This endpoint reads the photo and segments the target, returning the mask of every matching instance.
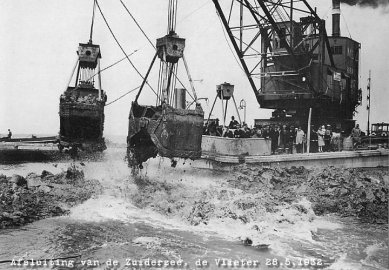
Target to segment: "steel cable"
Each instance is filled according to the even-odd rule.
[[[116,37],[108,23],[103,13],[97,0],[96,1],[96,3],[100,13],[102,16],[105,23],[113,37],[123,53],[124,54],[131,65],[142,79],[145,80],[145,79],[143,76],[133,63],[129,58],[127,55],[127,54]],[[157,97],[158,96],[154,89],[152,88],[150,84],[146,81],[146,83],[154,93]]]
[[[133,20],[138,27],[142,33],[146,38],[153,48],[155,49],[155,46],[150,39],[146,34],[135,18],[131,13],[124,3],[122,2],[124,1],[120,0],[121,3],[127,12]]]
[[[125,96],[139,89],[141,86],[139,86],[137,87],[132,89],[127,92],[114,100],[106,104],[105,106],[107,106],[119,100]]]

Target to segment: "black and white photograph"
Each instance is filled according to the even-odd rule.
[[[0,270],[42,269],[78,270],[207,269],[389,270],[389,100],[389,0],[12,0],[0,0]]]

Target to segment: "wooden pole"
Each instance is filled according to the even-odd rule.
[[[222,111],[223,123],[223,127],[227,126],[225,125],[226,115],[224,108],[223,97],[224,99],[223,93],[221,90],[221,103]]]
[[[309,111],[308,123],[307,136],[307,153],[310,153],[310,143],[311,127],[311,120],[312,108],[310,108]]]
[[[228,98],[226,101],[225,108],[225,112],[223,124],[224,123],[226,122],[227,111],[228,107]]]
[[[239,120],[241,126],[242,124],[242,123],[239,112],[235,99],[233,94],[232,97],[236,110]]]

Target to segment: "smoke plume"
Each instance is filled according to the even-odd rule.
[[[358,5],[362,7],[373,7],[371,8],[384,7],[389,6],[389,0],[341,0],[341,2],[352,6]]]

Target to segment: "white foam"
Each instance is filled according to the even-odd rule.
[[[245,224],[241,220],[224,217],[211,217],[207,224],[201,223],[195,227],[187,220],[183,219],[183,212],[168,217],[155,211],[151,208],[139,209],[131,203],[131,195],[137,192],[137,187],[133,182],[130,170],[125,162],[116,158],[97,163],[93,162],[87,163],[84,169],[86,177],[100,180],[105,188],[104,194],[72,209],[71,218],[97,222],[110,219],[131,223],[142,222],[154,227],[158,227],[188,231],[200,234],[206,237],[217,235],[226,239],[235,241],[249,236],[254,245],[270,244],[271,248],[287,255],[289,251],[284,242],[289,241],[302,241],[315,242],[312,238],[312,232],[320,228],[336,229],[340,226],[324,219],[315,217],[310,202],[304,198],[297,203],[309,211],[305,214],[301,214],[294,206],[281,206],[276,213],[264,213],[264,216],[257,216],[255,220]],[[147,161],[137,177],[147,177],[150,181],[165,182],[173,187],[172,193],[174,193],[173,204],[185,199],[187,195],[194,196],[204,191],[208,192],[206,200],[216,205],[230,203],[230,201],[220,200],[216,196],[221,189],[234,192],[235,195],[230,198],[232,202],[239,198],[243,200],[255,196],[227,186],[226,181],[229,177],[227,173],[216,173],[191,167],[188,162],[184,164],[178,164],[176,168],[170,168],[170,160],[159,158]],[[156,206],[163,206],[162,202],[172,198],[164,198],[168,195],[163,191],[152,194]],[[261,228],[260,232],[252,229],[254,225]],[[244,214],[244,210],[234,209],[238,213]],[[280,223],[283,218],[287,221]]]
[[[345,253],[343,254],[341,254],[339,258],[332,264],[324,269],[333,270],[364,270],[363,266],[361,264],[353,262],[348,259],[347,258],[347,254]]]

